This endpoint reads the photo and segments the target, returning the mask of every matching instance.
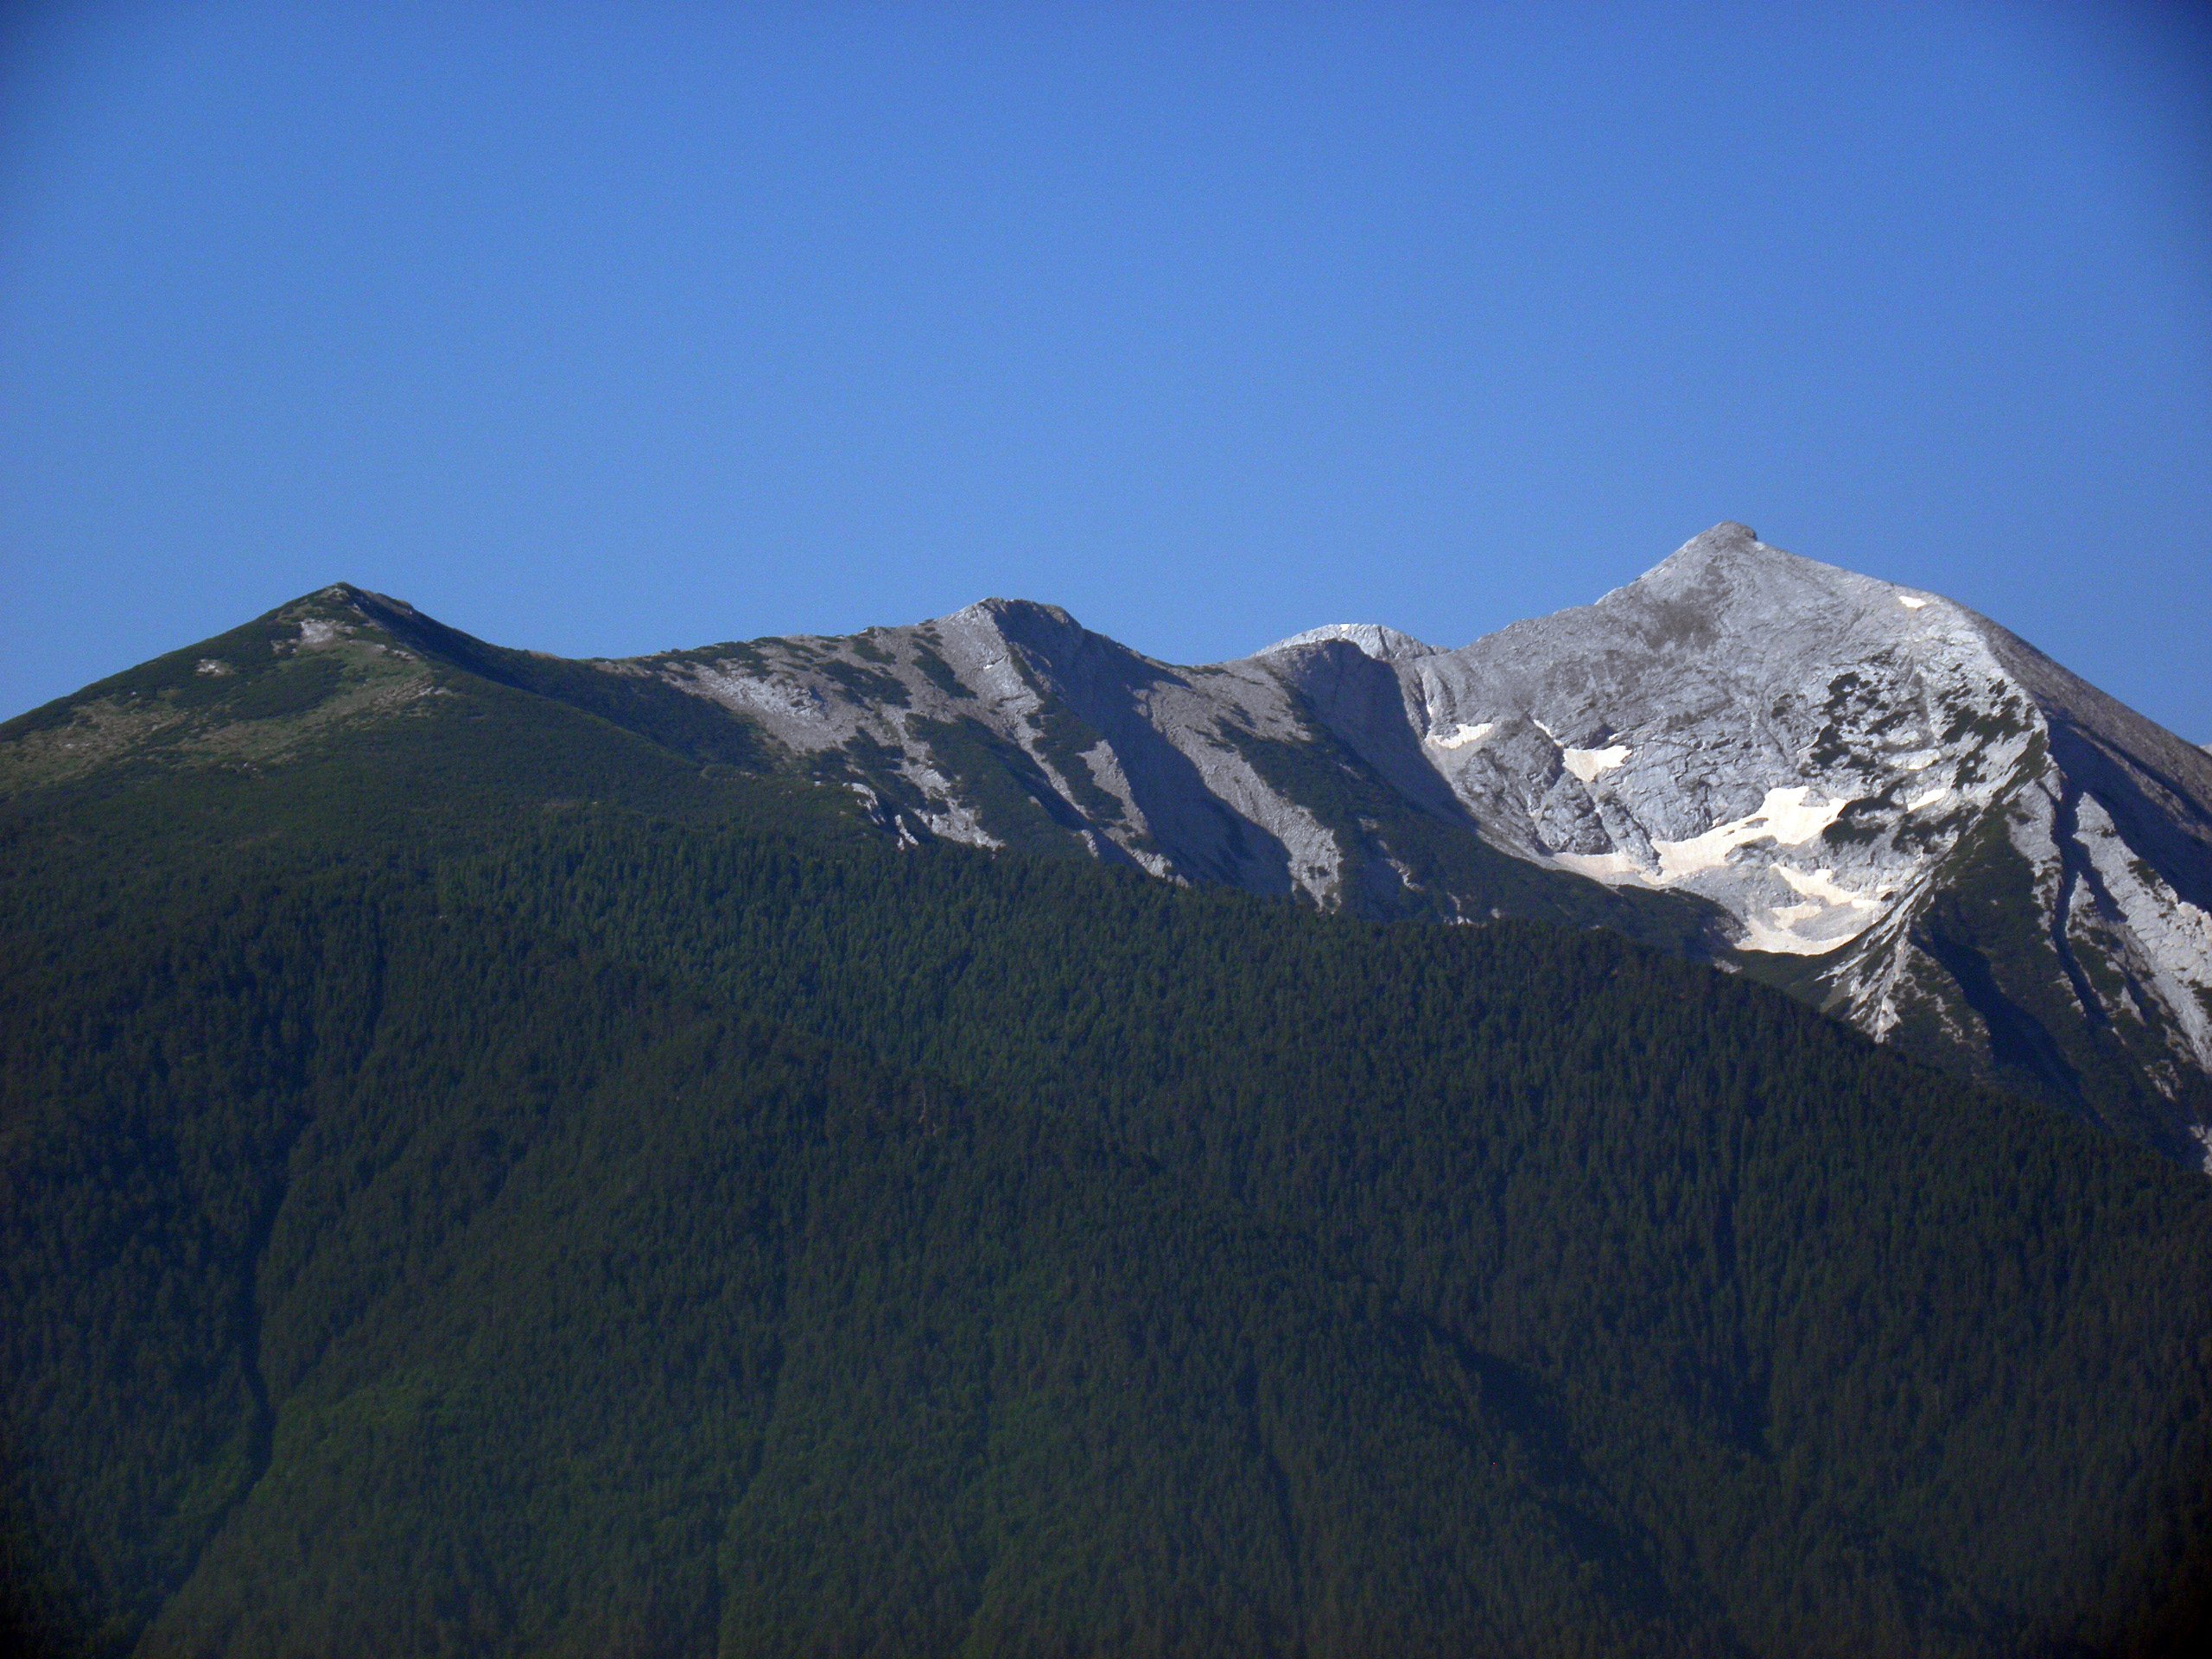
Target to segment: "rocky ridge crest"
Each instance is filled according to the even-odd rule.
[[[1135,652],[1050,605],[992,598],[936,620],[839,638],[771,638],[620,660],[566,661],[476,641],[393,600],[340,584],[0,727],[0,791],[14,793],[150,763],[257,771],[374,722],[418,719],[493,688],[563,703],[706,769],[785,772],[848,792],[886,836],[1122,862],[1171,882],[1221,884],[1369,917],[1476,924],[1509,913],[1616,929],[1645,944],[1764,978],[1920,1057],[2055,1100],[2194,1163],[2212,1159],[2212,757],[2103,695],[1993,622],[1945,599],[1793,556],[1724,523],[1599,600],[1442,651],[1375,623],[1319,627],[1231,662],[1180,667]]]

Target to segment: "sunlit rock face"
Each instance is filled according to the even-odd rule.
[[[1365,655],[1378,661],[1400,662],[1437,653],[1439,650],[1395,629],[1374,624],[1337,623],[1307,630],[1276,643],[1259,654],[1264,656],[1297,647],[1340,639],[1354,645]]]
[[[1379,624],[1331,624],[1228,664],[1183,668],[1141,657],[1047,606],[990,600],[937,621],[841,639],[771,639],[607,667],[658,675],[747,716],[826,779],[856,789],[888,831],[988,845],[1077,849],[1174,880],[1221,882],[1368,914],[1478,922],[1504,912],[1584,918],[1672,938],[1786,985],[1883,1039],[2062,1099],[2193,1160],[2212,1131],[2212,758],[2082,683],[2001,627],[1949,601],[1795,556],[1725,523],[1599,601],[1442,651]]]
[[[1776,984],[1917,1057],[2054,1102],[2196,1165],[2212,1160],[2212,758],[2093,689],[1997,625],[1944,599],[1794,556],[1727,523],[1698,536],[1639,580],[1595,601],[1443,651],[1378,623],[1332,623],[1227,663],[1180,667],[1136,653],[1049,605],[992,598],[936,620],[836,638],[763,638],[628,659],[572,662],[475,641],[397,601],[341,584],[19,718],[0,734],[0,791],[94,785],[103,770],[175,766],[257,772],[386,722],[419,720],[490,683],[611,724],[713,778],[766,770],[846,793],[887,839],[1102,860],[1175,883],[1222,885],[1366,918],[1482,925],[1505,916],[1599,928]]]
[[[2203,1141],[2202,1080],[2212,1060],[2212,768],[2205,755],[2087,685],[1995,624],[1943,598],[1858,575],[1765,546],[1745,527],[1727,523],[1695,538],[1643,578],[1589,606],[1516,625],[1465,647],[1395,664],[1425,753],[1488,840],[1521,856],[1608,884],[1695,893],[1726,912],[1738,951],[1804,957],[1822,1001],[1880,1038],[1916,1016],[1922,1040],[1999,1052],[2026,1035],[1991,1037],[1975,997],[1994,995],[1927,910],[1962,885],[1987,899],[1999,885],[2017,913],[1990,977],[2038,977],[2101,1039],[2131,1054],[2171,1102],[2190,1102],[2175,1128]]]
[[[2032,694],[2000,661],[1993,626],[1948,601],[1802,559],[1759,543],[1748,529],[1731,523],[1697,537],[1644,577],[1589,606],[1516,625],[1461,650],[1424,658],[1404,670],[1408,699],[1435,765],[1489,837],[1517,853],[1608,883],[1685,889],[1713,899],[1734,918],[1738,945],[1762,952],[1824,956],[1864,934],[1911,899],[1964,833],[2010,789],[2044,726]]]

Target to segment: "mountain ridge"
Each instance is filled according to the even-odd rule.
[[[1592,602],[1440,650],[1378,624],[1329,624],[1222,664],[1171,665],[1092,632],[1058,606],[995,597],[927,622],[848,636],[768,638],[620,659],[565,659],[485,644],[382,594],[337,583],[203,646],[175,653],[0,727],[0,775],[22,785],[158,751],[232,763],[352,720],[404,717],[411,700],[457,693],[453,669],[607,721],[703,766],[785,772],[845,792],[884,835],[1120,862],[1174,883],[1214,883],[1370,916],[1473,923],[1507,914],[1610,927],[1643,943],[1764,978],[1923,1058],[2051,1099],[2196,1164],[2212,1156],[2212,758],[2097,690],[1998,625],[1948,600],[1773,549],[1732,521],[1695,537],[1644,575]]]
[[[2212,1185],[2136,1144],[2172,1113],[2087,995],[2128,995],[2111,952],[2038,909],[2035,790],[2071,914],[2118,903],[2097,812],[2165,859],[2155,779],[2171,771],[2069,692],[2086,734],[1920,731],[1942,678],[1892,664],[1811,726],[1829,693],[1817,662],[1811,712],[1743,693],[1759,662],[1674,647],[1719,700],[1702,733],[1678,683],[1591,657],[1580,682],[1529,661],[1425,654],[1397,664],[1325,636],[1257,663],[1179,669],[1007,601],[911,629],[607,663],[517,652],[377,595],[324,590],[0,728],[0,1646],[145,1654],[220,1651],[2068,1653],[2148,1656],[2188,1646],[2207,1580],[2203,1309]],[[1621,885],[1516,856],[1490,840],[1711,833],[1661,788],[1703,790],[1720,825],[1777,785],[1758,767],[1842,743],[1818,778],[1941,751],[1906,777],[1990,752],[2071,755],[1919,855],[1927,901],[1899,905],[1847,948],[1910,949],[1959,988],[1991,1051],[2077,1070],[2073,1118],[1915,1059],[1918,1035],[1974,1057],[1901,995],[1878,1046],[1817,1003],[1840,957],[1735,949],[1832,848],[1729,831],[1719,888]],[[1904,801],[1833,822],[1892,839]]]

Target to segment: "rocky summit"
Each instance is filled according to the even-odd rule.
[[[1516,624],[1452,651],[1372,623],[1323,626],[1230,663],[1172,666],[1090,632],[1054,606],[993,598],[937,620],[838,638],[770,638],[631,659],[568,662],[484,645],[390,599],[343,585],[0,728],[0,777],[15,793],[127,760],[251,766],[362,722],[404,719],[487,682],[569,704],[707,766],[785,772],[845,792],[885,836],[1113,860],[1177,883],[1221,884],[1370,917],[1477,924],[1509,914],[1597,926],[1777,984],[1906,1052],[2063,1105],[2184,1160],[2212,1167],[2212,757],[2097,691],[1995,623],[1936,594],[1866,578],[1765,545],[1745,525],[1720,524],[1595,604]]]

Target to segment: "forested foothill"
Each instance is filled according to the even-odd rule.
[[[31,1649],[70,1654],[2144,1655],[2178,1649],[2196,1628],[2212,1490],[2212,1183],[2057,1113],[1919,1068],[1772,991],[1584,929],[1368,923],[1065,860],[888,843],[828,795],[642,736],[516,683],[458,674],[400,720],[365,707],[280,745],[81,768],[14,787],[0,820],[0,1504],[10,1631]],[[288,684],[306,663],[219,692],[288,718],[334,690]],[[200,695],[184,658],[124,697]]]

